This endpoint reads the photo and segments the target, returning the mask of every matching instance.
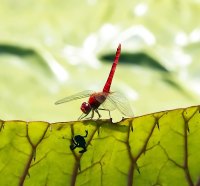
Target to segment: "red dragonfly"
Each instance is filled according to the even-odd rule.
[[[98,115],[98,120],[101,116],[98,110],[105,110],[109,112],[109,115],[111,119],[110,111],[117,109],[124,115],[129,117],[133,117],[133,113],[129,103],[128,101],[123,95],[116,92],[110,92],[110,89],[112,81],[119,59],[121,51],[121,45],[120,43],[117,49],[114,61],[108,77],[103,89],[103,91],[97,92],[96,92],[89,90],[84,91],[64,98],[55,102],[56,105],[59,104],[87,97],[89,97],[88,102],[83,102],[80,108],[83,112],[79,119],[80,120],[86,117],[90,113],[92,113],[90,117],[87,119],[91,119],[94,117],[94,113],[95,111]]]

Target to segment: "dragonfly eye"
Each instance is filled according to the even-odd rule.
[[[91,111],[91,107],[89,103],[85,102],[83,102],[81,106],[81,109],[83,113],[87,114]]]

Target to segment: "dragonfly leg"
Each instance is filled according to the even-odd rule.
[[[84,115],[84,113],[82,113],[80,117],[79,116],[78,120],[81,120],[86,117],[89,113]]]
[[[95,112],[99,115],[98,116],[97,120],[101,118],[101,116],[98,110],[96,108]]]
[[[92,112],[91,119],[93,119],[94,115],[94,110],[92,108]]]
[[[109,116],[111,119],[111,114],[110,110],[101,108],[98,108],[98,110],[108,111],[109,112]]]
[[[92,119],[94,116],[94,110],[92,108],[92,111],[91,109],[92,113],[90,117],[89,117],[85,119]]]

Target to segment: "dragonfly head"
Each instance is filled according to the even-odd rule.
[[[81,109],[83,113],[88,114],[91,110],[92,109],[89,103],[85,102],[83,102],[80,109]]]

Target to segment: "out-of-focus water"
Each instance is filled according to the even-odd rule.
[[[156,2],[152,0],[148,1],[127,1],[123,3],[113,0],[109,1],[80,1],[77,7],[76,1],[42,1],[38,3],[30,0],[17,2],[11,1],[1,1],[0,18],[1,23],[0,32],[0,107],[1,119],[8,120],[12,119],[58,121],[73,120],[77,119],[81,113],[80,105],[84,99],[57,106],[53,103],[61,98],[87,89],[101,91],[109,73],[118,43],[122,43],[122,53],[112,85],[112,90],[122,92],[129,100],[136,116],[151,112],[199,104],[200,88],[199,62],[200,56],[199,50],[200,44],[200,28],[197,19],[200,13],[200,3],[196,1],[164,1]],[[116,118],[122,117],[115,111],[112,116]],[[103,117],[108,117],[108,113],[102,113]]]

